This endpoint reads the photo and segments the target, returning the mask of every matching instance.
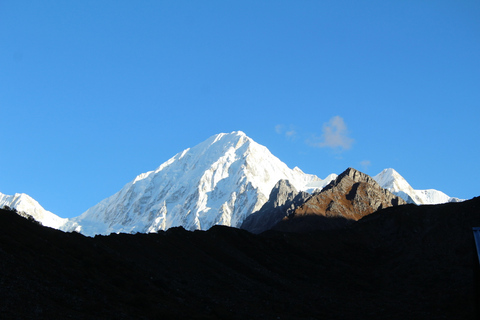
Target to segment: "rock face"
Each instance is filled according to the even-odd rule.
[[[329,229],[345,225],[352,221],[356,221],[380,209],[393,206],[407,204],[404,200],[383,188],[371,177],[352,168],[348,168],[320,192],[311,197],[302,205],[297,208],[294,212],[274,226],[274,230],[303,232],[320,229]]]
[[[287,180],[283,179],[278,181],[270,193],[269,200],[264,204],[260,210],[247,217],[241,225],[241,229],[244,229],[250,232],[258,234],[270,229],[288,215],[294,212],[297,207],[305,202],[310,197],[309,193],[301,191],[300,192]]]

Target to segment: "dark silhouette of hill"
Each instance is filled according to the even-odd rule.
[[[406,205],[387,208],[369,215],[341,229],[306,233],[284,233],[272,230],[256,236],[244,230],[218,226],[206,231],[187,232],[180,227],[156,234],[118,234],[89,238],[76,233],[67,233],[43,227],[6,210],[0,210],[0,313],[2,319],[283,319],[477,319],[478,260],[471,227],[480,226],[480,197],[465,202],[431,206]]]

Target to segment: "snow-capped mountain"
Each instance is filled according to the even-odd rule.
[[[179,153],[161,165],[155,170],[141,174],[123,187],[120,191],[91,208],[78,217],[72,219],[62,229],[67,231],[75,230],[87,235],[104,234],[115,232],[154,232],[176,226],[182,226],[190,230],[200,229],[205,230],[217,224],[239,227],[246,217],[257,210],[266,202],[273,187],[280,179],[287,179],[298,190],[305,190],[320,187],[328,183],[314,175],[305,174],[298,168],[291,169],[277,158],[265,147],[253,141],[242,132],[238,131],[228,134],[222,133],[213,136],[196,146]]]
[[[0,208],[8,207],[16,210],[20,213],[25,213],[31,216],[36,220],[40,222],[45,226],[57,229],[61,228],[69,220],[60,217],[56,215],[51,212],[46,210],[35,200],[26,194],[20,193],[22,194],[17,193],[14,195],[7,195],[0,193]]]
[[[398,172],[391,168],[388,168],[373,177],[381,186],[396,195],[402,198],[409,203],[422,204],[439,204],[449,202],[458,202],[463,200],[457,198],[451,197],[440,191],[432,189],[422,190],[415,190],[410,185]]]
[[[161,165],[155,170],[141,174],[127,184],[117,193],[102,201],[79,216],[71,219],[63,219],[44,209],[33,199],[26,194],[4,195],[0,193],[0,207],[7,206],[28,214],[44,225],[66,231],[77,231],[86,235],[105,234],[116,232],[153,232],[179,226],[192,230],[198,229],[205,230],[217,224],[239,227],[248,216],[259,210],[266,201],[276,183],[280,180],[287,180],[296,190],[315,193],[337,178],[337,174],[331,174],[323,180],[314,175],[306,174],[297,167],[291,169],[272,154],[267,148],[256,143],[242,132],[238,131],[227,134],[223,133],[215,135],[194,147],[182,151]],[[414,190],[404,178],[393,169],[385,169],[374,178],[381,186],[410,203],[423,204],[435,204],[462,200],[450,197],[438,190]]]

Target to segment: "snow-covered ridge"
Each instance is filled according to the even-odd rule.
[[[30,215],[36,220],[40,222],[45,226],[57,229],[61,228],[66,222],[67,224],[68,219],[61,218],[51,212],[46,210],[35,200],[26,194],[21,193],[17,193],[13,195],[7,195],[0,193],[0,208],[7,207],[14,209],[20,212],[26,213]]]
[[[419,205],[424,204],[438,204],[450,202],[458,202],[463,200],[449,196],[442,192],[434,189],[418,190],[413,189],[410,185],[398,172],[391,168],[388,168],[373,177],[381,186],[396,195],[399,196],[409,203],[414,203]]]
[[[215,135],[194,147],[182,151],[161,165],[155,170],[140,175],[124,186],[120,191],[91,208],[80,216],[71,220],[63,229],[68,230],[76,230],[88,235],[101,233],[106,234],[113,232],[154,232],[176,226],[182,226],[189,230],[200,229],[205,230],[216,224],[238,227],[248,215],[259,209],[267,200],[273,186],[281,179],[287,179],[299,190],[305,190],[328,183],[313,175],[305,174],[299,168],[291,169],[272,154],[267,148],[255,142],[239,130],[228,134],[224,133]]]

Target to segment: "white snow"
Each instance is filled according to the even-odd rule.
[[[312,193],[320,191],[326,186],[333,180],[335,180],[338,176],[338,175],[333,173],[329,175],[325,178],[326,179],[313,181],[307,184],[305,189],[301,189],[298,191],[305,191],[309,193]]]
[[[26,194],[21,193],[17,193],[13,195],[7,195],[0,193],[0,208],[7,206],[20,212],[26,213],[32,216],[36,220],[42,223],[42,225],[53,228],[58,229],[64,225],[68,220],[60,217],[46,210],[35,200]]]
[[[299,190],[310,190],[321,187],[331,181],[324,181],[314,175],[305,174],[299,168],[291,169],[272,154],[267,148],[256,143],[240,131],[227,134],[223,133],[213,136],[196,146],[179,153],[161,165],[155,170],[140,175],[124,186],[120,191],[91,208],[78,217],[71,219],[63,229],[68,230],[76,229],[87,235],[104,234],[115,232],[154,232],[176,226],[182,226],[190,230],[200,229],[205,230],[217,224],[239,227],[247,215],[257,210],[266,202],[273,186],[281,179],[287,179]]]
[[[391,168],[388,168],[373,177],[382,187],[390,191],[394,194],[402,198],[409,203],[414,203],[419,205],[424,204],[440,204],[442,203],[464,201],[463,200],[449,196],[442,192],[434,189],[422,190],[415,190],[410,185],[398,172]]]
[[[323,180],[314,175],[306,174],[297,167],[291,169],[276,157],[265,147],[255,142],[240,131],[229,133],[220,133],[193,147],[184,150],[162,164],[155,170],[140,174],[115,194],[105,199],[79,216],[71,219],[63,219],[44,209],[33,199],[26,194],[4,195],[0,193],[0,207],[7,206],[29,214],[44,225],[66,231],[77,231],[89,236],[97,234],[148,232],[154,232],[178,226],[191,230],[199,229],[206,230],[216,224],[239,227],[246,217],[259,209],[267,200],[273,186],[281,179],[287,179],[298,191],[317,192],[336,178],[337,174],[331,174]],[[374,177],[380,185],[409,202],[419,204],[434,204],[460,200],[433,189],[425,190],[414,190],[404,178],[393,169],[386,169]]]

